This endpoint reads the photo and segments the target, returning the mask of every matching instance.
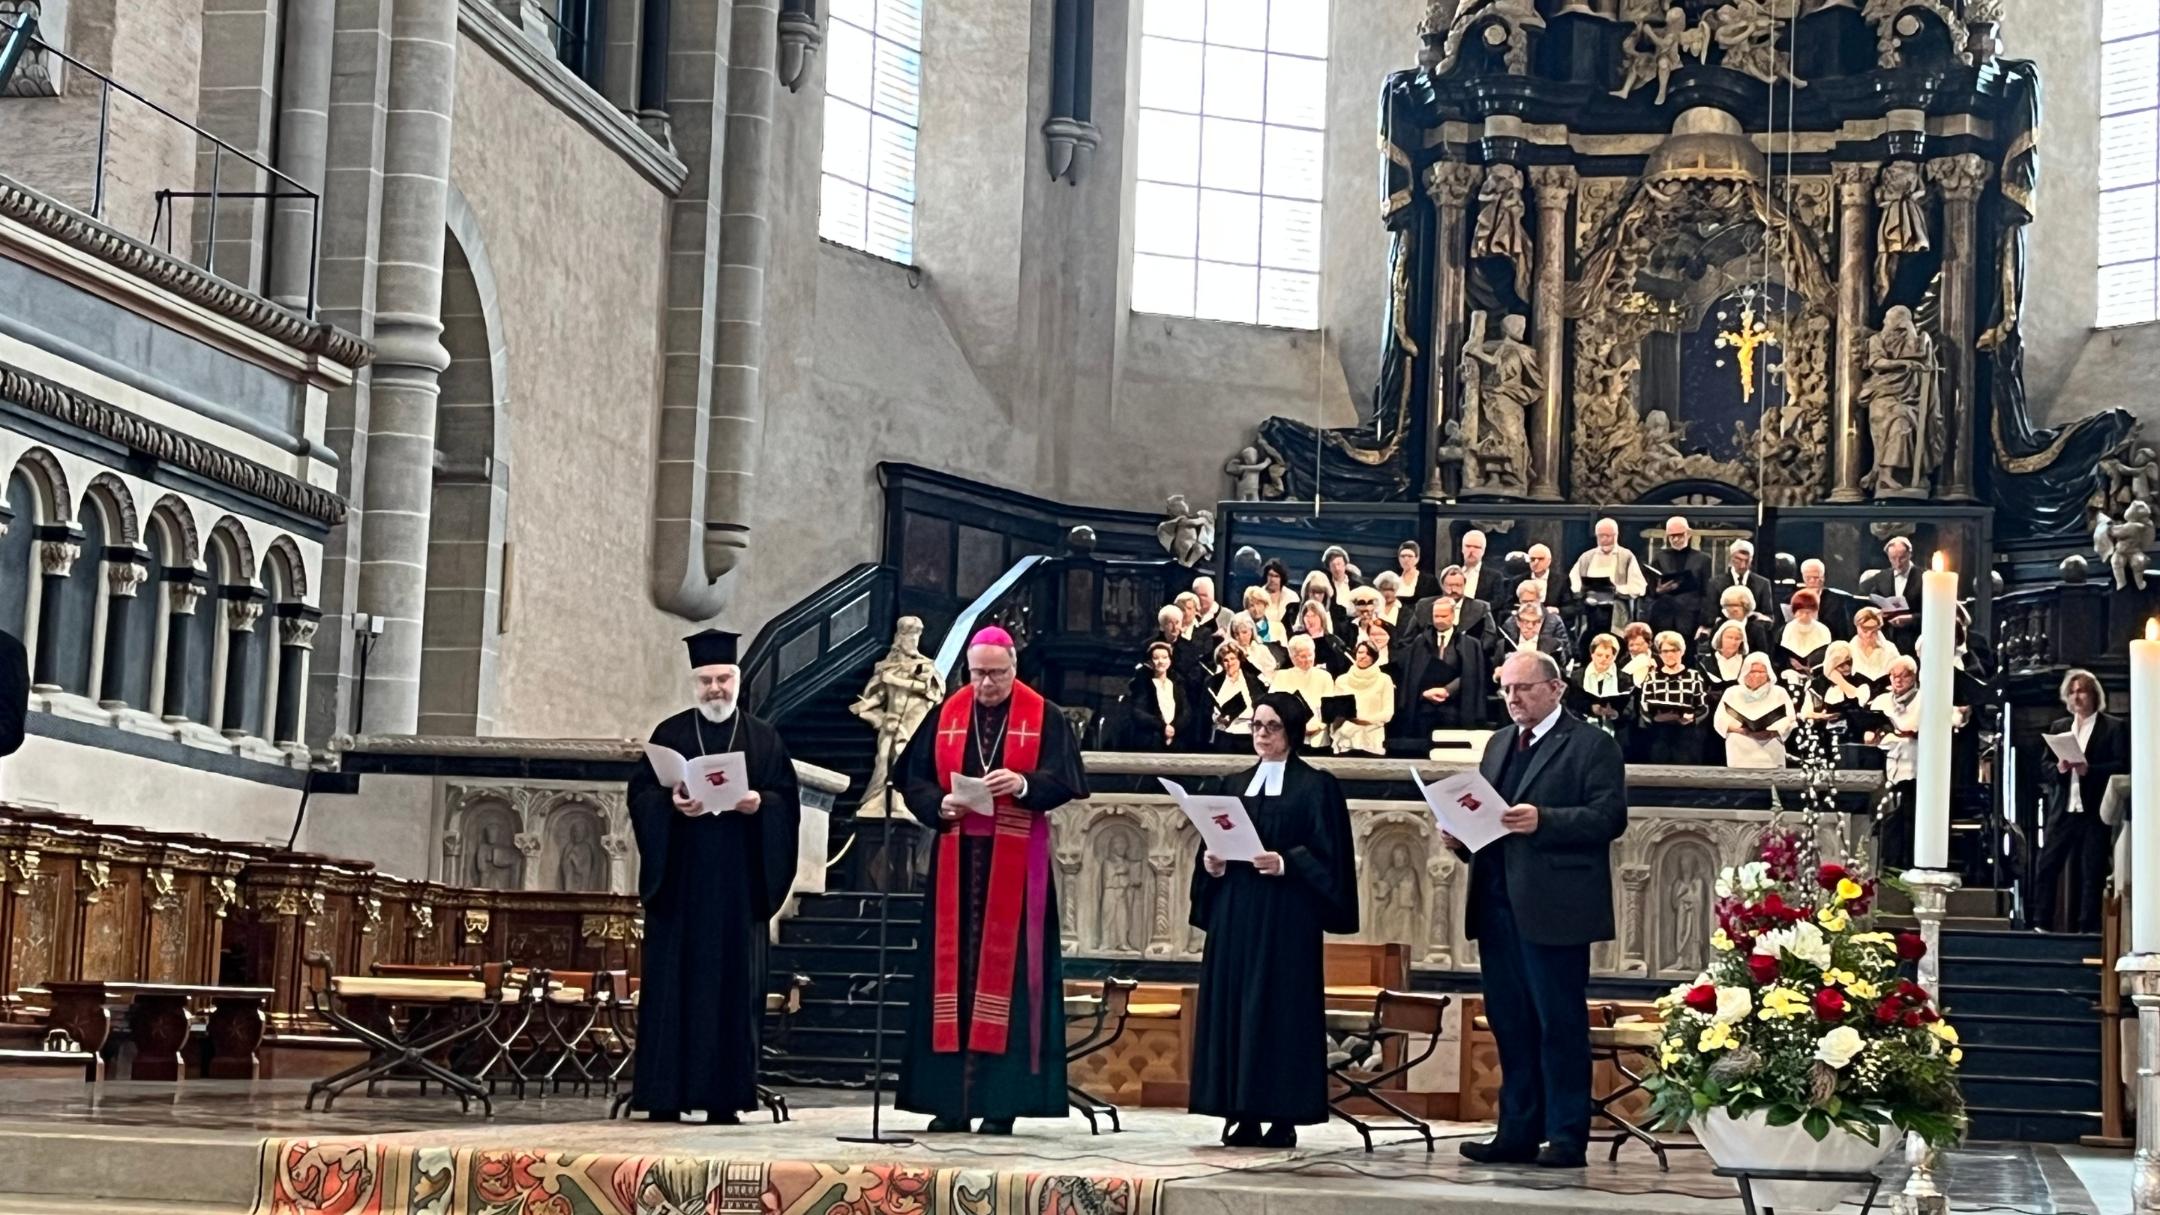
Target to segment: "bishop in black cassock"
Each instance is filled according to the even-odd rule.
[[[1006,630],[993,627],[977,632],[969,649],[969,680],[911,740],[900,761],[898,783],[910,811],[937,830],[928,905],[918,942],[907,1043],[896,1100],[897,1108],[932,1115],[931,1133],[967,1132],[978,1117],[984,1134],[1009,1134],[1017,1117],[1064,1119],[1067,1115],[1065,1028],[1057,894],[1052,875],[1048,813],[1088,794],[1077,738],[1061,711],[1017,678],[1016,646]],[[995,803],[993,814],[967,809],[955,796],[955,774],[983,778]]]
[[[750,787],[731,809],[700,815],[684,789],[663,787],[648,764],[641,764],[629,782],[628,804],[640,858],[639,894],[644,906],[645,932],[632,1105],[657,1121],[676,1121],[684,1111],[704,1110],[712,1123],[735,1124],[739,1112],[755,1108],[766,983],[768,924],[786,899],[797,863],[800,810],[798,785],[791,758],[775,729],[737,706],[736,636],[709,630],[687,639],[698,684],[698,704],[656,726],[650,741],[688,758],[742,752]]]

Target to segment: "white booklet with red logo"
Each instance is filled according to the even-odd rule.
[[[1427,785],[1412,766],[1411,776],[1443,829],[1473,853],[1508,833],[1500,819],[1510,805],[1476,769],[1467,769]]]

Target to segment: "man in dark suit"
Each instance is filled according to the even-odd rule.
[[[1489,645],[1497,635],[1497,625],[1490,605],[1482,600],[1469,597],[1464,590],[1464,573],[1460,567],[1450,566],[1442,575],[1443,594],[1457,602],[1458,626],[1464,635]]]
[[[1692,532],[1690,523],[1682,516],[1673,516],[1666,524],[1667,548],[1656,553],[1650,560],[1660,573],[1650,588],[1649,620],[1654,630],[1679,632],[1686,637],[1702,618],[1705,590],[1712,576],[1708,555],[1691,547]]]
[[[1432,600],[1428,616],[1429,625],[1402,642],[1395,719],[1397,737],[1407,753],[1423,755],[1430,749],[1432,731],[1441,728],[1479,728],[1484,725],[1487,682],[1486,654],[1481,644],[1465,635],[1457,626],[1457,603],[1441,595]]]
[[[2060,932],[2091,933],[2100,932],[2103,898],[2112,858],[2112,831],[2099,814],[2110,777],[2130,770],[2130,739],[2123,721],[2105,712],[2105,693],[2093,672],[2075,668],[2064,677],[2059,695],[2070,716],[2054,720],[2047,732],[2077,739],[2084,762],[2070,763],[2047,751],[2054,773],[2048,789],[2049,810],[2044,829],[2045,844],[2038,858],[2032,922]]]
[[[10,755],[20,749],[25,737],[28,698],[30,679],[25,648],[20,638],[0,629],[0,757]]]
[[[1818,620],[1832,631],[1833,638],[1850,640],[1854,635],[1853,615],[1863,603],[1844,591],[1828,586],[1826,564],[1818,559],[1808,559],[1800,565],[1800,581],[1796,590],[1814,591],[1818,601]]]
[[[1859,589],[1862,596],[1901,597],[1909,607],[1902,613],[1885,612],[1885,634],[1904,653],[1915,653],[1922,620],[1919,614],[1922,604],[1920,568],[1912,561],[1913,545],[1907,537],[1893,536],[1885,543],[1884,550],[1888,568],[1867,571],[1862,577]]]
[[[1511,616],[1500,624],[1494,651],[1493,664],[1495,668],[1511,653],[1532,650],[1548,655],[1563,671],[1572,665],[1573,657],[1569,639],[1557,615],[1533,600],[1520,604]]]
[[[1776,611],[1773,588],[1769,579],[1753,570],[1754,547],[1750,541],[1739,540],[1732,545],[1728,553],[1728,569],[1712,578],[1703,600],[1703,619],[1699,632],[1706,634],[1716,629],[1724,617],[1720,597],[1727,588],[1737,586],[1746,588],[1754,598],[1754,612],[1767,614]]]
[[[1590,1126],[1591,1068],[1587,998],[1591,944],[1614,938],[1610,847],[1626,829],[1628,815],[1623,754],[1611,736],[1562,710],[1563,673],[1545,654],[1526,652],[1510,655],[1502,669],[1501,690],[1513,725],[1496,731],[1488,741],[1480,771],[1510,805],[1500,821],[1510,832],[1472,857],[1465,934],[1479,942],[1486,1015],[1495,1035],[1503,1073],[1497,1134],[1489,1141],[1462,1143],[1461,1155],[1479,1164],[1533,1164],[1551,1168],[1583,1168]]]

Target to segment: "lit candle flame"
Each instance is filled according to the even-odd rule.
[[[1931,566],[1933,571],[1939,573],[1945,571],[1947,567],[1944,553],[1940,551],[1936,551],[1933,556]]]
[[[2153,618],[2148,620],[2145,631],[2145,639],[2149,642],[2160,642],[2160,618]]]

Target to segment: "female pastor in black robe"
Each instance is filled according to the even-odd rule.
[[[742,751],[750,784],[762,798],[757,813],[683,814],[643,761],[629,780],[628,807],[640,857],[639,891],[645,920],[633,1104],[662,1122],[699,1109],[714,1123],[734,1122],[739,1112],[755,1108],[766,986],[768,924],[788,896],[798,860],[800,820],[799,787],[791,758],[774,728],[738,708],[729,719],[715,724],[693,708],[666,720],[652,732],[651,741],[688,757]]]
[[[1263,874],[1255,863],[1227,862],[1219,876],[1211,876],[1204,854],[1195,861],[1190,923],[1206,932],[1195,1018],[1190,1110],[1227,1120],[1224,1142],[1231,1146],[1294,1146],[1296,1126],[1326,1122],[1327,1094],[1323,935],[1358,930],[1357,891],[1351,825],[1344,795],[1334,776],[1314,768],[1295,754],[1310,713],[1301,696],[1270,693],[1255,714],[1255,751],[1289,742],[1290,751],[1279,767],[1279,792],[1269,792],[1276,765],[1265,761],[1229,778],[1215,791],[1241,795],[1265,847],[1281,860],[1278,874]],[[1268,729],[1277,722],[1288,734]]]

